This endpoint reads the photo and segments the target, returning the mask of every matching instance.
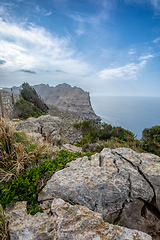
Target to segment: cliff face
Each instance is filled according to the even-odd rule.
[[[91,105],[89,93],[77,87],[72,87],[69,85],[65,83],[58,85],[55,87],[51,87],[48,85],[42,84],[33,86],[37,92],[41,97],[47,105],[49,105],[53,107],[57,107],[59,110],[64,111],[74,112],[83,117],[86,119],[99,120],[101,120],[94,112]]]

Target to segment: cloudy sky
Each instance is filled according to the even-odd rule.
[[[45,83],[53,86],[65,82],[73,86],[78,86],[94,95],[139,96],[160,96],[160,0],[0,0],[0,87],[20,86],[24,81],[32,85],[41,83]]]

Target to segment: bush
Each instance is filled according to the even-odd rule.
[[[106,141],[114,137],[115,138],[122,141],[122,143],[135,141],[135,135],[131,132],[122,128],[123,127],[112,127],[112,126],[105,123],[98,122],[89,120],[84,120],[83,122],[74,124],[74,127],[81,130],[82,132],[83,138],[77,144],[77,145],[82,146],[96,142],[101,141]]]
[[[28,83],[23,83],[22,86],[23,89],[21,90],[21,94],[24,99],[29,102],[30,102],[42,111],[46,113],[49,108],[48,107],[42,100],[38,95],[35,89],[31,87]]]
[[[142,137],[141,142],[142,149],[146,151],[157,155],[160,156],[160,126],[154,126],[150,128],[145,128],[142,133]]]
[[[36,118],[40,116],[46,114],[34,105],[31,103],[27,101],[22,98],[20,98],[20,100],[16,102],[14,109],[15,113],[14,117],[17,117],[23,120],[24,120],[30,117],[34,117]]]

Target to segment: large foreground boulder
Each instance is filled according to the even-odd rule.
[[[39,200],[44,200],[51,199],[58,196],[65,200],[87,207],[91,210],[102,214],[104,221],[119,222],[120,225],[146,232],[151,235],[154,239],[160,239],[160,159],[158,156],[151,154],[138,154],[130,149],[122,148],[113,150],[109,149],[105,149],[99,154],[95,154],[90,161],[87,157],[76,159],[78,160],[68,163],[69,167],[55,173],[51,179],[49,180],[39,196]]]
[[[9,221],[9,226],[8,224],[10,239],[13,240],[66,240],[93,240],[91,239],[98,240],[104,239],[111,240],[151,240],[150,236],[144,233],[135,230],[131,230],[123,227],[117,226],[112,225],[103,221],[101,215],[90,210],[86,207],[76,205],[72,205],[66,202],[59,198],[53,200],[50,210],[44,211],[44,213],[38,213],[33,216],[27,214],[26,207],[26,202],[21,202],[17,203],[12,207],[5,212],[6,220]]]

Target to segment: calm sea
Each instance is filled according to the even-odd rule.
[[[142,135],[142,132],[144,128],[148,128],[156,125],[160,125],[160,97],[108,97],[92,96],[91,99],[92,106],[96,114],[100,116],[101,117],[103,122],[105,122],[114,126],[120,126],[126,129],[132,131],[136,136],[137,134],[137,139],[140,139]]]

